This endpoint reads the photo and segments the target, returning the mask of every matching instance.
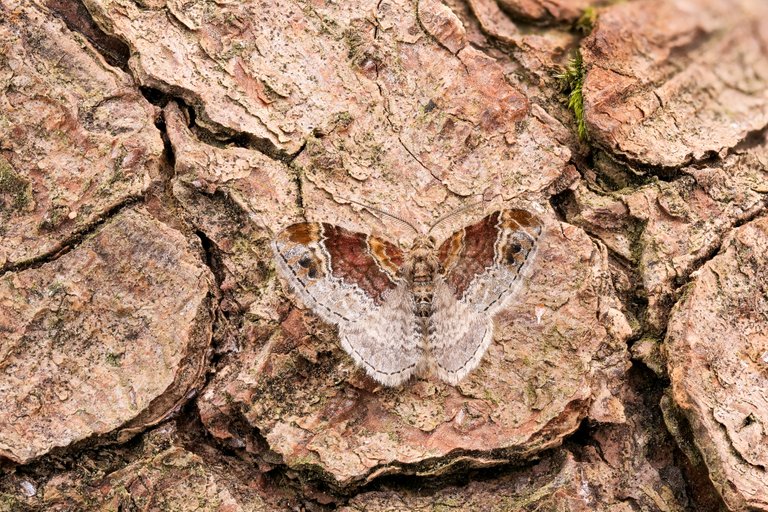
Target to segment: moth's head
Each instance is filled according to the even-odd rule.
[[[422,249],[431,250],[435,248],[436,244],[434,237],[427,235],[423,235],[416,238],[413,243],[411,249],[412,251]]]

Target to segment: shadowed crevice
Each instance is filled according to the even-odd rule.
[[[677,448],[677,461],[685,477],[686,490],[691,498],[691,510],[703,512],[716,512],[727,511],[728,508],[709,477],[708,470],[700,451],[693,440],[694,435],[688,420],[673,402],[668,392],[659,399],[659,409],[667,429],[675,441]]]
[[[49,250],[31,259],[4,266],[0,270],[0,277],[9,272],[19,272],[30,269],[38,268],[45,264],[53,261],[66,254],[78,246],[82,241],[95,232],[104,224],[126,209],[143,202],[144,196],[130,196],[119,202],[108,209],[92,222],[78,229],[62,240],[58,242]]]
[[[103,57],[109,64],[129,73],[128,62],[130,55],[130,49],[124,42],[117,38],[106,34],[95,22],[87,9],[80,0],[45,0],[45,5],[66,24],[69,29],[84,36]]]

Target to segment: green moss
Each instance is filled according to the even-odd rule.
[[[22,502],[16,497],[6,493],[0,493],[0,512],[10,512],[18,510],[22,510]]]
[[[582,14],[576,22],[574,26],[575,30],[585,35],[591,33],[596,23],[598,17],[598,13],[596,7],[589,6],[584,10]]]
[[[280,93],[267,81],[263,79],[260,79],[261,84],[262,82],[264,93],[265,95],[270,102],[276,101],[284,97],[284,95]]]
[[[494,405],[498,405],[500,404],[500,400],[496,397],[497,396],[488,389],[487,388],[484,392],[484,399],[489,402],[493,403]]]
[[[383,144],[379,143],[374,143],[370,145],[370,152],[372,164],[378,166],[382,163],[384,152],[384,148]]]
[[[0,157],[0,208],[4,208],[7,205],[17,209],[23,209],[32,201],[32,192],[30,183],[16,173],[8,162],[4,159]],[[10,200],[8,202],[3,196],[8,196]]]
[[[454,498],[448,498],[446,497],[441,499],[441,502],[433,504],[432,512],[455,512],[460,507],[466,503],[461,500]]]
[[[48,288],[48,295],[50,296],[54,296],[65,290],[65,284],[60,281],[54,281]]]
[[[48,232],[52,231],[59,227],[65,220],[70,209],[62,205],[53,205],[46,214],[45,216],[38,226],[41,231]]]
[[[704,461],[698,447],[692,441],[693,437],[690,424],[683,410],[679,408],[671,397],[668,390],[661,398],[660,403],[663,420],[667,429],[675,440],[683,452],[694,466],[704,466]]]
[[[107,353],[106,358],[108,364],[114,367],[118,367],[121,366],[121,362],[123,355],[124,354],[113,353],[109,352],[111,353]]]
[[[589,136],[584,116],[583,93],[584,71],[582,57],[578,51],[569,61],[565,68],[557,77],[560,83],[561,91],[567,95],[567,106],[573,112],[576,119],[578,136],[581,141],[589,141]]]
[[[319,465],[319,457],[312,452],[308,452],[307,454],[301,455],[296,456],[290,463],[290,467],[297,469],[322,469]]]
[[[400,435],[396,432],[395,431],[387,430],[385,433],[390,440],[395,443],[400,443],[401,441]]]
[[[346,129],[353,121],[352,115],[347,111],[345,111],[336,113],[335,117],[335,121],[337,125],[339,125],[342,129]]]
[[[355,61],[361,56],[362,50],[364,47],[364,41],[361,35],[357,32],[351,29],[346,29],[342,35],[344,40],[348,48],[348,52],[347,56],[350,60]]]
[[[228,47],[224,47],[223,50],[218,57],[218,60],[225,62],[242,55],[250,53],[253,49],[253,46],[242,42],[236,42]],[[225,20],[225,23],[231,24],[229,20]]]
[[[376,70],[383,59],[378,48],[368,36],[368,27],[361,30],[354,28],[349,28],[342,33],[342,38],[348,49],[347,55],[350,65],[355,69],[365,74],[370,74]],[[396,54],[387,59],[387,67],[395,74],[401,70],[400,62]]]

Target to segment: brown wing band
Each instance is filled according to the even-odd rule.
[[[385,293],[397,285],[393,277],[397,274],[398,262],[402,263],[402,253],[393,244],[376,239],[369,248],[369,236],[364,234],[352,232],[338,226],[324,223],[322,227],[322,244],[329,257],[329,264],[332,276],[359,287],[379,305],[382,301]]]

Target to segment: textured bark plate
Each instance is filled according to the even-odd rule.
[[[265,437],[267,446],[293,468],[310,469],[338,485],[355,485],[382,474],[402,471],[436,473],[460,460],[478,464],[497,463],[496,455],[442,458],[452,452],[506,450],[505,459],[529,455],[558,444],[588,414],[605,421],[622,421],[620,410],[604,383],[625,370],[628,326],[612,299],[604,251],[578,229],[557,223],[538,203],[547,198],[549,188],[564,176],[570,151],[556,141],[564,128],[512,86],[498,63],[466,43],[464,27],[451,10],[437,2],[423,1],[414,7],[411,3],[382,3],[373,19],[357,17],[329,4],[313,8],[314,19],[333,19],[313,44],[343,38],[346,50],[325,62],[334,77],[312,86],[333,90],[339,77],[350,77],[333,98],[344,100],[345,110],[325,117],[307,136],[306,147],[288,167],[245,148],[215,148],[195,141],[194,132],[176,107],[166,109],[166,122],[176,158],[177,177],[172,190],[189,219],[211,242],[222,287],[222,310],[244,315],[240,322],[222,322],[222,345],[238,352],[221,360],[211,384],[198,402],[202,418],[212,434],[235,448],[259,451],[236,425],[243,419]],[[353,198],[386,208],[421,226],[429,223],[441,214],[470,201],[459,198],[489,191],[530,207],[548,218],[547,237],[540,250],[541,265],[521,302],[499,317],[500,332],[483,368],[456,389],[424,379],[399,390],[380,389],[353,366],[338,345],[334,332],[309,314],[277,302],[277,279],[267,271],[273,258],[266,245],[274,232],[299,219],[294,203],[304,206],[306,218],[340,224],[361,231],[383,231],[394,241],[412,235],[395,222],[378,222],[363,210],[353,214],[327,198]],[[280,118],[290,117],[292,95],[259,108],[289,107]],[[311,103],[302,105],[301,116],[317,115]],[[156,20],[157,12],[131,13],[144,20]],[[96,9],[97,17],[115,16],[120,25],[120,14]],[[303,70],[293,70],[291,80],[308,79]],[[277,16],[258,28],[263,31],[281,19]],[[443,237],[456,226],[442,226]],[[199,30],[184,37],[201,37]],[[132,67],[141,64],[135,54]]]
[[[439,2],[371,2],[367,5],[327,4],[284,4],[277,10],[255,2],[222,5],[215,12],[207,10],[203,2],[169,2],[153,10],[120,0],[87,0],[87,4],[103,28],[127,41],[133,52],[130,65],[142,83],[179,95],[197,110],[196,124],[223,134],[248,133],[252,144],[272,152],[294,153],[307,144],[298,161],[311,181],[335,181],[337,190],[358,197],[360,186],[377,179],[381,187],[395,182],[401,187],[381,193],[414,196],[435,203],[447,197],[442,185],[458,195],[470,195],[499,182],[510,187],[506,170],[523,166],[540,169],[525,182],[516,184],[517,190],[539,190],[558,175],[570,152],[552,141],[551,128],[529,112],[529,104],[521,93],[509,85],[500,66],[492,59],[468,45],[459,19]],[[398,179],[403,173],[412,181],[408,190]]]
[[[573,22],[581,15],[586,8],[592,6],[595,2],[588,0],[497,0],[498,6],[513,17],[540,23],[553,23]]]
[[[724,242],[722,252],[704,266],[686,291],[684,299],[675,306],[670,319],[666,341],[672,398],[690,424],[695,443],[709,469],[710,477],[732,510],[768,509],[768,480],[765,475],[768,461],[768,339],[768,219],[762,217],[739,228]]]
[[[743,139],[749,132],[763,128],[768,121],[768,3],[748,0],[642,0],[613,5],[601,11],[595,30],[582,44],[585,75],[584,89],[584,110],[590,133],[596,142],[634,162],[656,166],[673,167],[727,151]]]
[[[427,511],[442,510],[503,512],[523,510],[550,510],[576,512],[653,511],[681,512],[685,510],[701,510],[686,494],[681,472],[675,467],[674,442],[664,429],[664,425],[656,409],[646,403],[651,397],[642,395],[633,390],[633,386],[639,386],[651,395],[657,395],[658,391],[650,391],[646,378],[638,372],[632,372],[632,384],[627,380],[616,384],[616,391],[627,412],[627,421],[622,424],[602,425],[590,430],[590,442],[586,444],[568,443],[565,448],[554,451],[535,464],[509,471],[503,476],[495,476],[492,471],[478,472],[469,478],[469,483],[453,485],[435,489],[426,484],[418,488],[396,489],[385,488],[372,492],[362,492],[350,500],[343,512]]]
[[[262,321],[277,321],[276,305],[280,299],[276,291],[272,271],[269,227],[275,222],[284,225],[299,221],[298,209],[299,195],[292,172],[287,165],[269,158],[255,150],[237,147],[217,147],[201,142],[187,126],[187,119],[176,105],[172,104],[165,109],[164,116],[170,141],[174,151],[176,176],[172,183],[172,194],[182,208],[183,215],[210,243],[209,254],[217,274],[221,294],[219,307],[224,316],[216,334],[222,351],[234,349],[254,335],[250,331]],[[225,319],[230,316],[234,317],[231,325]]]
[[[154,125],[152,108],[143,98],[128,75],[109,66],[81,35],[71,32],[47,10],[32,3],[3,0],[0,4],[0,269],[56,252],[76,233],[87,228],[117,206],[142,194],[158,171],[162,142]]]
[[[364,103],[375,89],[359,97],[359,84],[347,55],[352,52],[344,29],[354,20],[372,30],[376,27],[376,0],[353,4],[316,5],[293,2],[274,4],[253,1],[221,4],[212,10],[205,1],[182,2],[178,1],[138,3],[127,0],[86,0],[85,4],[104,29],[126,41],[133,53],[129,64],[141,83],[173,93],[196,107],[200,124],[218,132],[247,134],[259,145],[272,151],[294,153],[300,149],[305,139],[315,128],[327,125],[338,113],[348,110],[350,105]]]
[[[615,193],[608,197],[590,191],[586,184],[576,187],[570,201],[563,203],[567,219],[599,237],[608,247],[627,260],[637,263],[648,302],[645,321],[657,333],[663,330],[677,287],[718,249],[724,237],[733,227],[754,217],[768,205],[768,135],[764,133],[735,149],[726,158],[703,165],[684,167],[679,172],[679,179],[672,181],[657,181],[628,192]]]
[[[176,104],[170,104],[163,113],[170,141],[174,150],[176,178],[174,182],[178,196],[181,201],[191,192],[211,196],[218,194],[230,201],[239,210],[249,215],[247,222],[256,228],[265,229],[273,223],[283,224],[293,222],[298,218],[292,211],[298,200],[295,180],[288,166],[252,149],[236,147],[218,147],[201,142],[188,127],[188,120]]]
[[[768,3],[749,0],[365,0],[354,2],[326,0],[0,0],[0,467],[0,511],[128,510],[434,510],[712,511],[730,509],[766,509],[766,309],[768,168]],[[453,211],[432,233],[437,241],[501,208],[525,208],[544,222],[536,259],[517,299],[495,316],[494,340],[478,367],[455,387],[423,374],[394,389],[377,384],[341,349],[338,330],[292,300],[277,275],[270,243],[291,223],[321,221],[407,245],[415,233],[378,207],[422,229]],[[580,48],[584,66],[569,65],[567,93],[562,68]],[[582,101],[591,139],[576,131]],[[372,344],[391,342],[377,333]]]
[[[189,512],[200,511],[235,512],[276,512],[296,509],[282,504],[291,495],[276,489],[265,490],[259,476],[245,463],[221,457],[200,442],[195,443],[196,452],[185,448],[186,439],[178,435],[172,422],[150,432],[130,450],[121,449],[112,457],[97,453],[85,454],[77,459],[77,470],[63,470],[52,476],[19,475],[14,479],[16,492],[4,494],[4,502],[15,508],[1,510],[27,510],[27,508],[56,512],[79,511],[86,512],[130,510]]]
[[[686,493],[682,474],[676,466],[674,441],[667,432],[656,406],[648,404],[661,390],[651,390],[646,375],[632,371],[627,378],[615,383],[614,389],[626,410],[627,421],[620,424],[606,424],[590,429],[590,442],[586,444],[568,443],[565,448],[556,450],[535,464],[505,472],[505,476],[496,476],[493,470],[475,472],[469,479],[469,483],[433,488],[427,483],[419,488],[397,489],[384,488],[373,492],[362,492],[350,500],[343,512],[427,511],[442,510],[505,512],[523,510],[550,510],[576,512],[605,511],[654,511],[681,512],[685,510],[699,510]],[[649,394],[644,396],[635,390],[635,385]]]
[[[128,210],[116,216],[72,251],[38,268],[6,273],[0,280],[0,330],[3,334],[0,358],[0,455],[16,462],[27,462],[56,448],[123,427],[129,430],[158,421],[183,400],[203,376],[211,324],[208,300],[210,273],[193,247],[178,233],[139,211]]]
[[[419,1],[416,14],[409,3],[383,3],[378,16],[381,29],[350,25],[360,97],[366,102],[351,105],[340,119],[308,140],[305,150],[293,161],[302,178],[304,203],[316,218],[334,214],[322,209],[329,194],[339,201],[350,198],[384,208],[421,226],[431,223],[438,215],[467,204],[470,196],[500,194],[505,199],[543,200],[547,188],[562,175],[571,151],[558,141],[565,128],[537,105],[531,104],[497,61],[467,43],[464,25],[452,11],[438,1]],[[406,234],[397,226],[397,235]]]

